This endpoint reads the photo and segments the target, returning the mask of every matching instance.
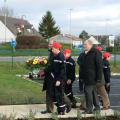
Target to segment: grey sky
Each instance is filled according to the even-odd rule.
[[[42,16],[46,13],[47,10],[50,10],[52,13],[56,21],[57,25],[59,25],[61,29],[62,33],[69,33],[70,15],[70,8],[74,9],[71,12],[71,33],[75,35],[79,35],[79,34],[82,30],[86,30],[89,34],[119,34],[120,32],[120,0],[7,0],[6,5],[13,9],[14,9],[15,15],[18,16],[26,15],[26,19],[28,20],[37,28]],[[3,6],[4,4],[4,0],[0,0],[0,6]]]

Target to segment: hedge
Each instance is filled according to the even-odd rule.
[[[45,39],[41,38],[40,36],[36,36],[32,35],[30,36],[20,35],[19,37],[18,35],[16,39],[17,43],[16,49],[34,49],[43,48],[47,48],[48,46],[48,44]]]

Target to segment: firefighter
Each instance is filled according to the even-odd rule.
[[[53,44],[52,51],[54,55],[54,57],[52,61],[52,70],[51,75],[53,78],[53,95],[55,104],[57,107],[58,116],[59,115],[63,115],[65,114],[65,110],[64,95],[64,86],[66,78],[66,71],[65,58],[62,52],[61,51],[62,45],[59,43],[58,42],[54,42]]]
[[[105,52],[103,55],[103,70],[105,81],[105,87],[108,94],[109,94],[110,90],[110,81],[111,73],[109,61],[110,61],[110,56],[111,56],[109,52]]]
[[[76,101],[73,95],[72,86],[72,85],[75,80],[75,62],[71,57],[71,50],[67,49],[64,50],[64,54],[66,61],[66,74],[67,80],[65,86],[65,93],[66,95],[70,100],[72,104],[72,108],[76,108]]]

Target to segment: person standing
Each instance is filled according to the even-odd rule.
[[[46,91],[46,110],[41,112],[42,114],[51,113],[53,112],[54,108],[53,100],[51,96],[51,89],[53,85],[53,83],[51,82],[52,76],[51,75],[52,65],[51,67],[52,60],[54,56],[53,51],[52,53],[52,48],[54,41],[55,40],[50,40],[48,46],[49,47],[48,52],[49,52],[48,59],[48,63],[45,69],[40,71],[38,74],[41,76],[45,76],[43,86],[43,91]]]
[[[105,52],[103,55],[103,70],[105,81],[105,87],[108,94],[109,96],[110,88],[110,80],[111,74],[110,65],[109,60],[110,62],[110,53],[109,52]]]
[[[93,112],[93,107],[94,105],[94,110],[96,111],[100,111],[99,99],[97,94],[96,85],[97,83],[101,82],[102,78],[102,72],[103,74],[102,67],[102,57],[100,52],[94,48],[92,41],[89,39],[84,42],[84,46],[85,50],[82,56],[81,66],[81,70],[80,75],[82,80],[83,80],[85,87],[84,89],[85,93],[86,106],[85,113],[88,114],[92,114]]]
[[[102,110],[108,110],[110,107],[110,102],[106,89],[107,89],[106,85],[107,87],[107,84],[109,89],[109,82],[107,80],[105,75],[103,74],[105,74],[104,69],[105,67],[106,69],[105,65],[106,67],[105,62],[105,60],[103,59],[103,69],[102,79],[101,82],[97,83],[96,88],[97,86],[97,91],[99,95],[100,99],[101,102],[103,107]],[[100,47],[97,46],[96,48],[99,52],[100,51],[102,57],[102,51],[101,53],[102,47],[98,46]],[[104,55],[103,53],[103,57],[104,59],[104,57],[108,57],[109,55],[108,53],[106,56],[106,52]]]
[[[61,44],[57,42],[54,42],[53,44],[52,51],[54,55],[54,57],[52,61],[52,69],[51,74],[53,78],[53,93],[54,103],[56,103],[58,115],[63,115],[65,114],[65,110],[64,95],[64,87],[66,79],[66,71],[65,58],[62,52],[61,53],[61,48],[62,48]]]
[[[82,57],[84,53],[82,53],[84,52],[80,53],[79,58],[78,56],[77,62],[79,66],[79,90],[80,94],[83,94],[84,92],[84,87],[83,80],[82,80],[80,75],[82,74],[80,74],[81,70],[81,66],[82,68],[81,63],[83,62],[81,62],[83,58],[84,57]]]
[[[65,49],[64,52],[63,51],[66,61],[66,72],[67,80],[65,86],[65,93],[66,95],[70,100],[72,104],[72,108],[76,108],[76,101],[74,95],[73,97],[72,85],[75,80],[75,61],[72,59],[71,54],[72,53],[70,49]]]

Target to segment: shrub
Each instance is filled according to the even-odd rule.
[[[24,34],[24,36],[20,35],[19,37],[18,35],[16,39],[17,43],[16,49],[17,48],[18,49],[34,49],[43,48],[47,48],[47,44],[48,44],[44,39],[39,36],[35,36],[33,35],[29,36],[25,36]]]

